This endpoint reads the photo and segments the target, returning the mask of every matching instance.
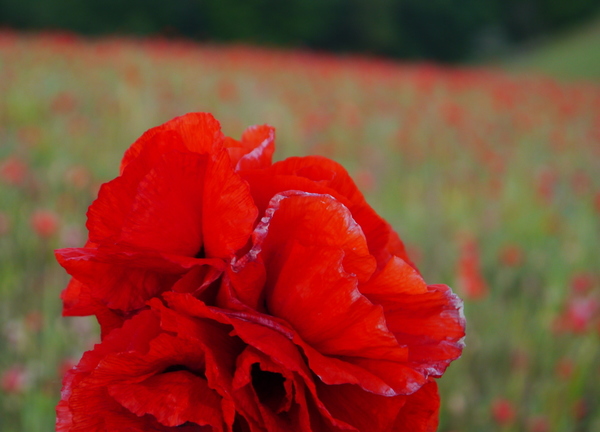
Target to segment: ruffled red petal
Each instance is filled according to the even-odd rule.
[[[198,259],[162,254],[150,251],[111,246],[95,248],[71,248],[56,250],[57,261],[78,281],[80,292],[91,298],[81,297],[83,303],[80,310],[87,311],[82,306],[98,302],[112,309],[130,311],[144,307],[146,301],[172,287],[183,274],[198,266],[208,266],[222,272],[225,263],[218,259]],[[66,296],[70,301],[76,294],[74,288],[68,289]],[[196,286],[201,287],[206,281],[200,279],[196,281]]]
[[[122,176],[105,185],[99,197],[90,208],[88,224],[92,241],[86,248],[57,250],[57,258],[69,273],[89,288],[84,294],[113,309],[129,311],[141,308],[147,300],[168,289],[187,271],[198,266],[207,265],[222,269],[222,263],[196,258],[208,257],[230,258],[247,243],[257,214],[247,185],[231,168],[227,153],[223,150],[210,159],[206,156],[190,153],[171,152],[164,154],[159,164],[150,170],[138,185],[128,182],[138,177],[134,168],[140,165],[135,159]],[[89,312],[90,301],[83,299],[78,312],[71,306],[71,313]],[[67,297],[71,304],[78,302],[75,287],[68,290]],[[197,289],[201,288],[207,281],[197,280]]]
[[[170,152],[165,154],[160,162],[150,170],[136,187],[136,193],[128,207],[125,200],[114,199],[110,201],[118,206],[130,208],[120,226],[116,241],[119,244],[171,254],[193,257],[198,255],[202,249],[204,237],[201,222],[205,212],[204,201],[207,165],[210,163],[207,156],[190,153]],[[90,225],[90,234],[94,231]],[[113,208],[104,210],[109,212]]]
[[[275,194],[290,190],[296,190],[314,193],[329,194],[345,205],[351,212],[353,217],[363,230],[368,243],[370,252],[377,260],[381,268],[392,255],[399,256],[416,268],[411,262],[401,240],[388,223],[378,215],[368,204],[345,169],[339,164],[326,158],[315,156],[307,157],[292,157],[276,163],[267,169],[258,171],[254,170],[241,171],[241,175],[249,182],[254,199],[261,213],[266,209],[270,200]]]
[[[225,144],[230,155],[232,164],[236,170],[261,169],[269,167],[272,163],[272,158],[274,150],[275,129],[266,125],[254,126],[250,127],[244,132],[240,141],[236,141],[231,139],[226,139]]]
[[[214,352],[220,349],[212,345],[210,352],[203,350],[218,338],[225,339],[235,344],[235,338],[231,338],[217,326],[196,321],[194,326],[186,326],[184,333],[174,336],[172,332],[165,333],[163,326],[163,307],[156,311],[150,310],[141,312],[111,333],[92,351],[85,353],[80,363],[66,375],[56,424],[64,431],[139,430],[170,431],[181,425],[186,430],[201,430],[200,425],[210,425],[213,431],[227,431],[226,418],[230,427],[233,423],[234,409],[222,401],[222,397],[204,377],[207,365],[213,370],[226,364],[216,364]],[[226,352],[224,357],[232,359],[237,356],[237,352]],[[207,378],[215,376],[213,371]]]
[[[258,211],[253,201],[248,185],[235,173],[231,170],[229,158],[223,151],[208,168],[205,188],[204,213],[202,220],[202,225],[205,241],[205,248],[207,256],[214,257],[228,258],[232,256],[247,243],[258,215]]]
[[[405,403],[406,397],[402,396],[386,397],[367,392],[357,386],[348,384],[340,385],[326,385],[319,382],[317,385],[319,398],[328,408],[332,415],[350,425],[360,432],[375,431],[390,431]]]
[[[424,375],[441,376],[450,362],[460,356],[464,345],[463,340],[465,333],[465,321],[462,311],[462,302],[447,286],[439,285],[427,286],[419,274],[411,267],[399,258],[393,258],[382,272],[360,287],[361,292],[374,303],[382,306],[386,316],[387,326],[399,342],[409,348],[408,363]]]
[[[108,385],[108,393],[124,407],[138,416],[150,414],[161,424],[167,426],[179,426],[188,422],[212,426],[214,432],[221,432],[225,430],[221,411],[221,397],[209,387],[206,380],[187,371],[175,371],[152,376],[141,382],[135,382],[114,384]]]
[[[411,395],[406,397],[406,401],[400,412],[392,429],[391,432],[436,432],[438,425],[438,414],[440,402],[437,385],[435,381],[429,380],[427,384]]]
[[[427,380],[425,376],[407,365],[409,349],[400,345],[387,327],[383,308],[372,303],[359,292],[359,282],[368,280],[375,268],[375,261],[370,255],[361,229],[352,218],[347,208],[329,196],[295,192],[275,196],[254,236],[254,246],[248,254],[249,262],[258,250],[266,268],[265,302],[268,313],[282,319],[311,347],[305,351],[313,369],[327,384],[355,383],[370,391],[388,395],[412,393]]]
[[[255,350],[265,355],[270,362],[294,375],[296,401],[300,408],[306,407],[313,431],[330,431],[355,430],[345,422],[334,417],[329,413],[328,409],[318,398],[313,372],[320,373],[324,368],[315,371],[312,367],[312,360],[320,355],[290,330],[278,322],[276,318],[260,314],[228,311],[208,306],[188,295],[169,292],[164,295],[170,307],[182,316],[187,315],[200,318],[211,318],[223,323],[227,323],[235,329],[231,334],[238,337]],[[246,398],[238,399],[239,409],[249,415],[247,420],[250,430],[264,431],[260,422],[256,419],[261,418],[260,410],[254,403],[248,404],[254,397],[250,394],[246,394]],[[344,367],[344,363],[332,358],[323,357],[326,368],[334,362],[341,365],[337,378],[344,376],[339,382],[355,382],[360,380]],[[309,369],[303,355],[307,355],[313,370]],[[358,374],[368,375],[366,371],[359,370]],[[304,416],[303,409],[297,416]],[[302,404],[301,400],[306,400],[306,405]]]
[[[155,160],[160,157],[165,148],[172,149],[176,146],[182,146],[189,151],[202,154],[214,154],[223,148],[224,136],[221,131],[220,123],[209,113],[190,113],[175,118],[157,127],[151,129],[144,133],[126,152],[121,163],[121,173],[123,174],[126,167],[144,151],[152,147],[148,157]]]
[[[92,205],[88,213],[88,225],[91,241],[100,244],[108,242],[190,257],[202,255],[225,258],[232,255],[246,243],[257,215],[257,211],[247,186],[232,169],[226,152],[222,151],[209,158],[205,155],[171,151],[163,155],[161,160],[141,178],[136,169],[143,170],[137,161],[120,177],[102,186],[98,199]]]

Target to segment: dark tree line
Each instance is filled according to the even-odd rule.
[[[543,35],[547,35],[578,23],[600,11],[600,0],[169,0],[0,0],[0,25],[21,29],[68,29],[84,34],[157,34],[187,37],[202,40],[225,41],[242,41],[281,46],[295,46],[347,52],[363,52],[406,58],[424,58],[445,61],[458,61],[467,59],[479,52],[487,52]]]

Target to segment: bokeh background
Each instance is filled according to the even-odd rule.
[[[54,430],[54,408],[59,398],[62,374],[99,340],[94,318],[62,318],[59,294],[69,278],[53,259],[54,248],[82,246],[86,240],[85,213],[102,183],[116,177],[122,152],[145,130],[189,111],[210,111],[221,121],[225,134],[237,138],[248,125],[268,123],[277,128],[277,158],[320,153],[345,165],[374,208],[393,223],[428,282],[449,284],[464,300],[468,326],[465,352],[440,381],[442,401],[439,431],[598,432],[600,426],[600,2],[596,0],[286,0],[207,0],[147,1],[0,0],[0,190],[0,430],[4,432],[42,432]]]

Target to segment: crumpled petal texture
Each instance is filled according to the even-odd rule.
[[[62,294],[64,315],[96,315],[103,339],[64,377],[61,399],[57,407],[57,431],[298,432],[435,432],[440,401],[436,381],[462,352],[465,324],[460,299],[445,285],[426,285],[396,232],[369,206],[342,165],[321,157],[291,158],[272,164],[276,131],[267,125],[250,127],[239,140],[224,136],[217,121],[208,113],[192,113],[172,120],[143,134],[124,154],[118,177],[102,186],[88,213],[89,240],[83,247],[56,250],[56,258],[73,278]]]

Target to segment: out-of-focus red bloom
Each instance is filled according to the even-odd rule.
[[[222,136],[217,121],[207,114],[190,114],[147,132],[125,153],[119,177],[103,186],[88,213],[89,240],[85,248],[57,250],[58,261],[75,277],[63,294],[66,314],[97,316],[102,328],[103,340],[66,374],[56,426],[59,432],[120,430],[145,431],[297,431],[432,432],[436,429],[439,400],[435,378],[440,377],[450,362],[461,355],[464,326],[461,301],[444,285],[427,285],[408,258],[404,246],[389,224],[374,212],[341,165],[321,157],[292,158],[271,165],[273,130],[265,125],[248,129],[239,141]]]
[[[563,332],[584,333],[592,329],[593,323],[598,317],[598,313],[600,310],[600,302],[595,298],[591,296],[584,297],[578,296],[573,296],[568,298],[564,307],[563,311],[556,319],[554,323],[555,330],[559,332]]]
[[[548,432],[551,430],[549,421],[546,416],[539,415],[529,419],[527,423],[529,432]]]
[[[25,180],[28,173],[28,167],[22,160],[15,156],[11,156],[3,160],[0,164],[0,177],[4,181],[10,184],[15,185],[21,185]]]
[[[597,212],[598,213],[600,214],[600,192],[596,192],[594,196],[594,205]]]
[[[476,300],[481,299],[487,296],[488,292],[487,284],[481,272],[479,256],[479,249],[475,239],[471,237],[467,237],[462,243],[461,246],[457,272],[459,285],[465,297],[472,300]]]
[[[81,190],[89,186],[91,182],[91,175],[89,171],[84,167],[79,165],[75,165],[66,170],[64,175],[64,179],[67,184],[79,190]]]
[[[513,267],[517,266],[521,264],[523,260],[523,253],[522,248],[515,244],[509,244],[504,247],[500,250],[499,257],[501,263],[506,266]]]
[[[14,366],[2,372],[0,379],[0,386],[4,392],[9,393],[14,393],[18,394],[22,392],[27,389],[29,382],[29,374],[26,369],[21,366]]]
[[[589,413],[589,407],[587,402],[585,399],[581,398],[581,399],[577,400],[573,406],[572,409],[574,418],[578,420],[583,420]]]
[[[530,365],[530,355],[526,351],[522,350],[516,350],[512,353],[511,360],[511,369],[518,371],[523,371],[528,369]]]
[[[38,332],[43,328],[44,317],[42,313],[38,311],[31,311],[25,315],[25,319],[24,319],[27,330],[31,332]]]
[[[37,235],[43,238],[48,238],[54,235],[57,231],[59,227],[59,219],[56,213],[52,211],[48,210],[36,210],[32,215],[30,220],[31,226]]]
[[[495,422],[500,425],[505,425],[510,424],[514,422],[516,416],[516,412],[513,404],[510,400],[502,398],[498,398],[493,401],[491,407],[492,416]]]
[[[69,113],[73,111],[77,108],[77,99],[72,93],[64,91],[60,93],[55,96],[51,103],[51,110],[56,114],[65,114]]]
[[[572,359],[566,358],[561,358],[557,363],[555,368],[555,372],[558,377],[563,380],[568,380],[572,378],[575,368],[575,364]]]
[[[538,194],[546,203],[550,203],[553,199],[556,187],[559,179],[558,174],[553,168],[547,167],[538,174],[537,181],[537,190]]]
[[[593,274],[588,273],[577,273],[572,277],[570,287],[573,294],[578,295],[584,295],[590,292],[593,287],[595,279]]]

